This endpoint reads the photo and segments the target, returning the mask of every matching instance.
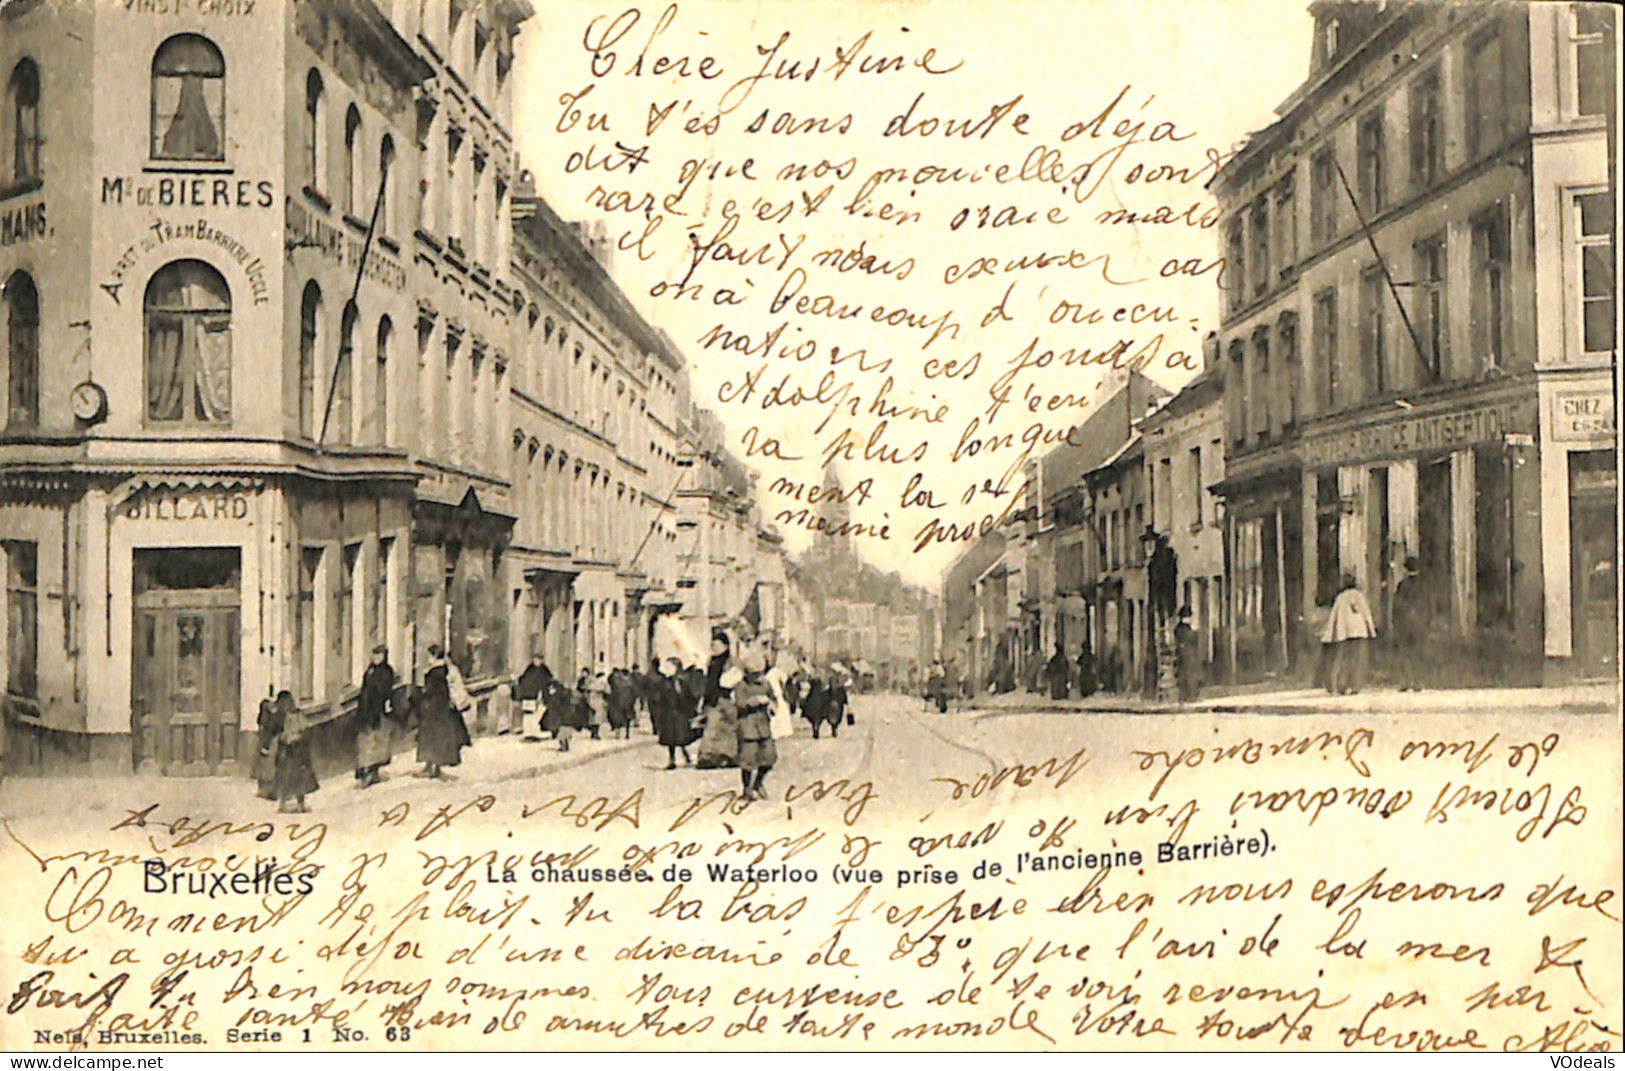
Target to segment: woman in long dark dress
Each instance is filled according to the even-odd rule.
[[[258,713],[257,734],[257,754],[255,768],[258,797],[274,801],[278,799],[275,785],[277,750],[285,719],[282,711],[273,697],[267,696],[260,704]]]
[[[277,695],[276,708],[283,724],[277,746],[274,787],[280,811],[286,813],[309,811],[305,797],[318,789],[319,784],[314,771],[305,717],[298,711],[291,691],[283,690]]]
[[[417,759],[425,765],[420,776],[435,778],[444,777],[442,767],[459,765],[461,748],[471,745],[471,738],[460,713],[452,704],[447,665],[438,646],[430,646],[429,651],[430,665],[425,675],[423,690],[419,698]]]
[[[542,697],[544,709],[541,725],[543,731],[551,734],[558,742],[560,751],[569,751],[572,737],[577,729],[584,726],[585,722],[579,715],[573,691],[557,679],[552,679],[545,686]]]
[[[681,752],[685,766],[694,764],[687,747],[696,739],[693,730],[692,703],[685,699],[685,693],[679,682],[679,667],[676,659],[668,659],[663,674],[649,677],[646,689],[647,699],[658,742],[668,750],[668,770],[676,769],[676,755]]]
[[[1087,697],[1093,695],[1097,688],[1097,683],[1095,662],[1092,650],[1086,636],[1081,646],[1077,660],[1077,668],[1078,690],[1080,697]]]
[[[818,739],[829,712],[830,704],[830,694],[824,681],[816,674],[808,674],[801,706],[802,713],[811,726],[814,739]]]

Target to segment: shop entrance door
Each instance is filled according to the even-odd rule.
[[[178,550],[137,551],[133,614],[132,725],[136,767],[169,776],[202,776],[234,773],[238,753],[240,657],[240,600],[236,549],[188,548]]]
[[[1613,451],[1597,452],[1598,457],[1571,454],[1571,542],[1573,550],[1572,577],[1575,658],[1581,672],[1591,676],[1617,677],[1619,673],[1617,602],[1617,486]]]

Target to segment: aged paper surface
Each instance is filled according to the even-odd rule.
[[[1599,5],[1134,2],[688,2],[635,7],[595,0],[15,0],[0,5],[0,64],[7,81],[0,219],[9,416],[0,445],[0,537],[7,570],[0,806],[0,1046],[15,1051],[638,1049],[1619,1051],[1622,1019],[1615,267],[1616,16]],[[698,689],[613,673],[670,657],[695,671]],[[705,673],[714,628],[742,677]]]

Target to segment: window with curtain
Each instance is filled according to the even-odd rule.
[[[1337,198],[1340,194],[1337,188],[1336,165],[1332,150],[1329,148],[1315,155],[1311,162],[1311,188],[1310,193],[1311,239],[1318,246],[1329,243],[1337,236]]]
[[[1386,205],[1386,145],[1384,109],[1379,106],[1360,120],[1357,130],[1360,206],[1368,220],[1381,213]]]
[[[317,642],[315,602],[317,584],[323,557],[323,548],[316,546],[300,547],[296,604],[294,648],[297,696],[301,701],[315,698],[315,649]]]
[[[1319,371],[1320,395],[1321,412],[1335,412],[1341,401],[1339,389],[1337,302],[1336,290],[1328,288],[1316,294],[1314,301],[1315,362]]]
[[[1436,383],[1442,376],[1447,339],[1445,272],[1446,254],[1446,235],[1441,232],[1415,244],[1415,282],[1412,289],[1415,301],[1417,335],[1421,343],[1424,383]]]
[[[24,58],[14,66],[7,83],[7,114],[11,124],[12,142],[11,183],[17,185],[38,181],[41,177],[40,153],[41,141],[39,116],[40,108],[40,82],[37,65],[30,59]]]
[[[299,345],[299,434],[307,439],[314,439],[316,432],[315,424],[316,402],[316,370],[322,296],[318,284],[313,281],[306,283],[302,298]]]
[[[225,64],[220,50],[206,37],[186,32],[169,38],[157,49],[152,63],[150,150],[153,159],[188,161],[219,161],[224,159],[224,130]]]
[[[13,274],[5,285],[3,293],[6,309],[9,397],[9,423],[11,427],[33,427],[39,419],[39,301],[37,288],[29,274],[20,271]]]
[[[145,293],[147,420],[154,423],[217,424],[231,421],[231,296],[225,280],[213,267],[199,260],[179,260],[163,267],[151,278]]]
[[[9,694],[29,698],[37,697],[37,654],[38,565],[37,542],[7,541],[1,544],[7,560],[8,592],[8,679],[6,690]]]
[[[1365,393],[1367,397],[1385,395],[1388,389],[1386,350],[1385,283],[1380,267],[1371,267],[1362,272],[1360,282],[1360,308],[1362,343],[1366,357],[1366,376]]]
[[[1509,322],[1510,272],[1506,209],[1498,207],[1474,219],[1471,230],[1473,299],[1472,324],[1475,347],[1481,370],[1500,369],[1505,363]]]
[[[1410,129],[1412,174],[1417,187],[1425,189],[1430,187],[1443,175],[1443,113],[1440,71],[1435,66],[1415,81],[1410,89]]]

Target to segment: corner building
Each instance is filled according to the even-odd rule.
[[[13,772],[247,773],[258,700],[285,687],[313,714],[319,747],[338,748],[333,726],[352,699],[372,643],[387,642],[397,671],[409,675],[429,642],[446,642],[488,708],[506,660],[502,554],[514,521],[502,437],[513,294],[506,284],[509,65],[524,5],[422,5],[402,5],[397,24],[372,0],[305,0],[226,5],[169,1],[152,5],[11,3],[0,14],[6,156],[0,177],[0,297],[8,407],[0,445],[0,547],[5,563],[4,710]]]
[[[1618,58],[1603,33],[1606,5],[1374,5],[1327,1],[1312,6],[1316,27],[1310,76],[1212,182],[1223,212],[1226,303],[1220,335],[1225,387],[1225,554],[1234,663],[1243,676],[1310,668],[1320,620],[1348,573],[1370,598],[1382,633],[1389,633],[1394,588],[1406,558],[1418,559],[1438,660],[1456,679],[1513,682],[1615,674],[1617,437],[1609,372],[1617,342],[1611,279],[1615,228],[1607,162],[1608,90]]]

